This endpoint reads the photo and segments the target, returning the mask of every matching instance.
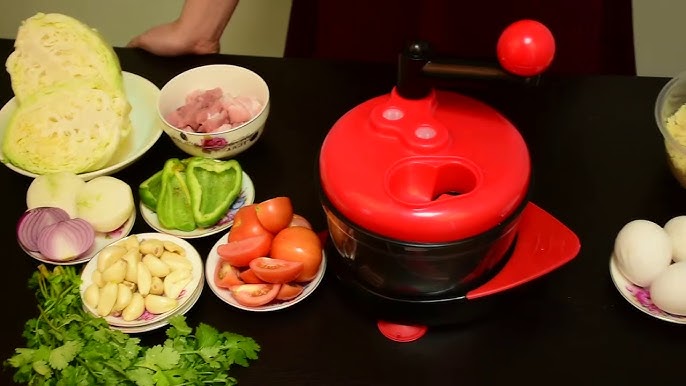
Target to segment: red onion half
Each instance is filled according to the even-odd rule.
[[[21,246],[28,251],[37,252],[39,251],[37,242],[39,234],[45,227],[61,221],[69,220],[70,216],[65,210],[55,207],[37,207],[25,211],[18,221],[17,228],[17,234],[18,240]]]
[[[95,231],[91,224],[84,220],[79,218],[75,218],[50,224],[40,232],[37,242],[39,252],[45,257],[49,259],[62,261],[74,259],[89,251],[94,243],[95,235]]]

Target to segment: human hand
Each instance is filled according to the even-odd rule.
[[[184,31],[179,23],[175,22],[168,23],[156,26],[135,37],[128,43],[128,47],[140,48],[147,51],[160,56],[176,56],[190,54],[200,55],[218,53],[220,49],[219,41],[207,41],[193,37],[192,31]]]

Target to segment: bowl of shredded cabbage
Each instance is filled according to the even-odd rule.
[[[111,149],[107,149],[105,144],[98,148],[96,143],[90,142],[91,146],[85,146],[84,142],[89,143],[88,137],[82,137],[63,135],[61,140],[38,143],[34,140],[31,149],[24,149],[10,141],[27,142],[21,138],[14,138],[7,133],[10,123],[20,110],[20,105],[14,97],[0,109],[0,138],[2,138],[2,146],[0,150],[0,160],[9,168],[21,174],[32,177],[60,170],[72,171],[71,166],[76,164],[83,165],[75,157],[101,154],[106,160],[92,170],[78,170],[77,174],[85,180],[89,180],[99,176],[116,173],[140,158],[152,147],[161,136],[163,124],[156,113],[156,105],[159,94],[157,86],[141,76],[123,71],[123,83],[126,97],[131,106],[129,115],[131,128],[124,138],[120,137],[117,145]],[[27,126],[40,119],[39,113],[46,112],[42,117],[49,117],[49,112],[45,109],[31,110],[34,114],[27,118]],[[50,161],[49,165],[58,165],[41,168],[43,161]],[[54,132],[58,129],[45,127],[44,132]],[[22,162],[22,157],[31,159],[29,163]],[[8,151],[15,159],[8,158]],[[44,118],[42,122],[47,122],[51,118]],[[32,127],[41,127],[39,122]],[[62,114],[69,114],[67,109]],[[64,159],[68,162],[59,162]],[[87,158],[85,164],[90,162]]]
[[[0,109],[0,161],[16,172],[33,177],[49,173],[72,172],[87,180],[98,176],[112,174],[131,164],[153,146],[162,133],[162,123],[156,113],[156,105],[160,90],[153,83],[135,74],[122,72],[119,60],[111,45],[94,29],[69,16],[57,13],[38,13],[22,22],[17,32],[14,49],[7,58],[6,69],[10,77],[14,97]]]
[[[163,128],[177,147],[189,155],[220,159],[233,157],[251,147],[262,135],[270,108],[269,89],[265,81],[256,73],[246,68],[234,65],[217,64],[197,67],[178,74],[162,87],[158,104],[158,115],[165,124]]]

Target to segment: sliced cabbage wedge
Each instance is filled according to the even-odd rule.
[[[2,149],[8,161],[20,168],[36,174],[42,174],[68,171],[76,174],[100,169],[108,164],[122,140],[122,128],[130,122],[128,116],[131,108],[122,91],[91,79],[83,79],[59,84],[37,92],[21,103],[13,115],[5,132]]]
[[[77,78],[97,78],[114,88],[122,89],[123,85],[120,63],[113,49],[96,30],[73,18],[59,13],[39,13],[23,21],[17,32],[14,51],[7,57],[6,68],[11,78],[11,85],[17,100],[21,103],[33,94],[47,87]]]

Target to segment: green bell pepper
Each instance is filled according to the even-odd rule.
[[[239,163],[234,160],[221,161],[207,158],[193,157],[188,161],[185,172],[186,176],[186,182],[190,196],[193,218],[196,225],[200,227],[208,227],[214,225],[225,216],[240,193],[242,185],[242,169]]]
[[[191,196],[186,181],[185,167],[179,159],[173,158],[166,161],[162,170],[161,183],[161,188],[157,203],[157,216],[159,221],[162,226],[168,229],[177,229],[183,231],[191,231],[197,228],[195,221],[191,205]]]
[[[160,170],[139,185],[139,196],[142,203],[147,207],[153,211],[156,211],[158,199],[162,188],[162,170]]]

